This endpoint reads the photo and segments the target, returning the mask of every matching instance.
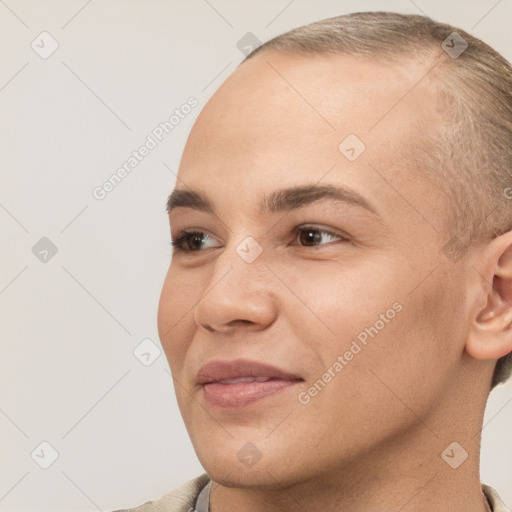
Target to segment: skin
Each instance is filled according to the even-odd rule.
[[[201,192],[214,204],[215,214],[178,206],[169,215],[173,238],[182,230],[206,232],[200,251],[175,251],[163,288],[158,313],[159,334],[173,375],[178,403],[197,455],[213,481],[210,511],[422,511],[486,511],[478,474],[481,424],[496,359],[512,350],[512,336],[504,321],[512,296],[512,232],[469,249],[459,261],[451,261],[441,249],[450,237],[445,229],[450,205],[444,192],[404,158],[404,148],[419,143],[434,123],[445,122],[432,80],[424,75],[436,56],[400,66],[349,56],[298,56],[265,51],[244,63],[228,78],[203,109],[192,130],[181,161],[176,188]],[[298,385],[244,407],[227,410],[208,406],[194,375],[208,361],[245,358],[273,364],[304,379]],[[289,212],[259,213],[260,197],[280,188],[306,184],[328,184],[350,188],[371,203],[378,215],[360,207],[324,200]],[[397,301],[403,308],[308,404],[299,403],[297,393],[308,390],[345,351],[361,331],[371,326]],[[352,163],[341,154],[337,145],[352,132],[365,142],[366,150]],[[246,263],[235,249],[248,236],[252,236],[264,251],[253,263]],[[455,470],[440,455],[454,440],[466,450],[469,457]],[[323,234],[318,243],[310,244],[294,230],[305,225],[333,231],[340,237]],[[248,441],[255,444],[262,458],[247,468],[236,455]]]

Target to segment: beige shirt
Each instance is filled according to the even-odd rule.
[[[136,508],[114,511],[117,512],[195,512],[195,508],[197,498],[201,490],[211,481],[207,474],[205,473],[190,481],[171,492],[166,494],[156,501],[150,501]],[[483,484],[482,489],[489,502],[493,512],[512,512],[503,502],[497,492],[490,486]]]

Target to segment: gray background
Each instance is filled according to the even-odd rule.
[[[0,1],[1,103],[0,216],[3,253],[0,269],[1,344],[0,373],[0,511],[91,511],[133,506],[157,497],[202,472],[179,414],[165,357],[158,353],[156,314],[160,290],[170,260],[169,231],[163,203],[173,186],[184,140],[201,106],[244,57],[236,44],[249,31],[263,41],[292,27],[329,16],[361,10],[387,10],[426,14],[469,30],[512,60],[512,0],[447,1],[417,0],[347,1],[233,1],[225,0],[149,1],[111,0]],[[491,393],[483,433],[482,480],[496,487],[508,503],[512,503],[512,439],[512,387],[510,383]],[[92,190],[107,180],[145,141],[148,134],[193,95],[200,105],[155,147],[103,201],[93,198]],[[31,48],[32,41],[42,52],[51,50],[51,41],[42,32],[48,31],[60,47],[45,59]],[[133,351],[147,338],[139,352],[146,354],[138,359]],[[40,238],[47,237],[58,250],[53,256],[51,245]],[[46,469],[40,467],[51,463],[54,449],[59,457]]]

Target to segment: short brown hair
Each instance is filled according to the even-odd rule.
[[[403,62],[404,58],[417,58],[432,54],[446,57],[439,60],[432,72],[439,85],[438,91],[447,107],[447,122],[437,127],[429,137],[428,147],[418,147],[416,155],[411,155],[419,166],[434,179],[441,180],[454,205],[449,223],[451,227],[449,240],[457,238],[460,245],[467,247],[473,242],[489,240],[512,229],[512,68],[509,62],[487,44],[463,30],[419,15],[408,15],[386,12],[364,12],[333,17],[293,29],[268,41],[248,55],[246,60],[263,51],[271,50],[283,53],[316,54],[345,54]],[[510,377],[512,366],[512,352],[498,359],[491,384],[491,389]],[[468,45],[458,56],[443,50],[443,42],[454,36]]]

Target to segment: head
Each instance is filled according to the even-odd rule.
[[[489,391],[509,376],[512,345],[512,207],[512,71],[507,62],[485,44],[461,30],[420,17],[385,13],[363,13],[326,20],[293,30],[266,43],[247,58],[210,99],[194,125],[184,151],[175,188],[168,203],[174,251],[161,296],[158,319],[160,337],[172,371],[179,407],[199,458],[213,479],[232,485],[271,487],[310,479],[375,458],[384,465],[397,450],[406,452],[426,438],[431,450],[432,436],[425,425],[437,434],[440,451],[469,424],[478,430]],[[253,395],[247,384],[234,384],[223,399],[224,381],[208,392],[202,367],[210,362],[237,363],[243,359],[277,367],[274,392]],[[459,56],[450,55],[455,30],[469,45]]]

